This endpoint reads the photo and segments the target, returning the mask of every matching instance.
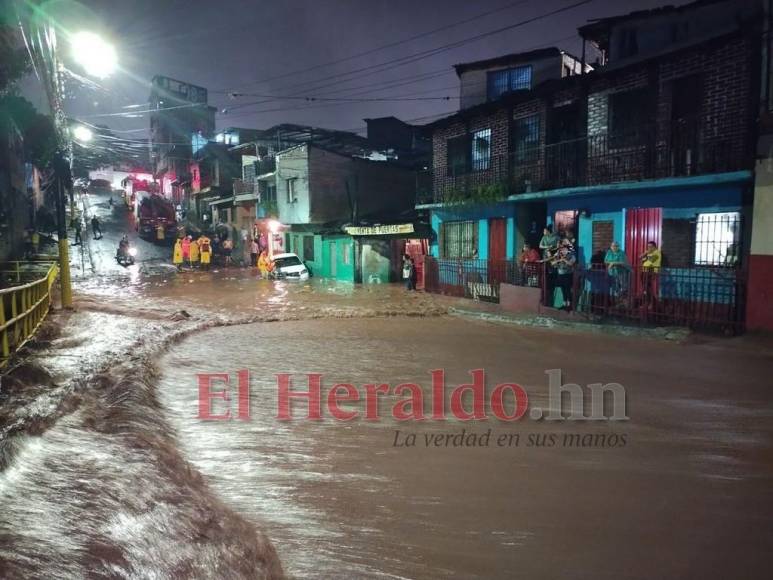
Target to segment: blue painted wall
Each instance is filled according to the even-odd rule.
[[[432,210],[430,218],[431,227],[437,236],[430,247],[430,254],[435,257],[439,257],[439,251],[438,242],[442,223],[448,221],[478,221],[478,259],[488,259],[489,218],[507,218],[507,243],[506,254],[509,259],[515,256],[515,202],[504,202],[498,204],[474,206],[470,205],[446,207]]]
[[[654,187],[650,190],[640,189],[631,192],[617,191],[613,193],[566,198],[548,199],[548,221],[552,224],[552,217],[557,210],[587,210],[590,214],[588,218],[580,216],[578,227],[578,258],[582,263],[590,262],[592,247],[592,222],[597,221],[613,221],[614,232],[613,237],[625,250],[625,208],[662,207],[664,219],[693,218],[697,213],[710,212],[737,211],[742,210],[742,198],[743,186],[739,184],[724,184],[719,186],[705,186],[688,188],[668,187]]]

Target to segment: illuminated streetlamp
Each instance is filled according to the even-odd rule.
[[[76,140],[84,143],[92,140],[93,134],[91,130],[81,124],[73,128],[73,135]]]
[[[75,61],[83,67],[87,74],[100,78],[108,77],[115,69],[117,65],[117,56],[114,47],[105,41],[98,35],[91,32],[84,31],[74,34],[70,39],[72,50],[72,55]]]

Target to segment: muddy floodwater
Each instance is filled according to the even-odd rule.
[[[713,345],[681,346],[650,341],[552,333],[447,317],[430,319],[403,318],[280,322],[217,328],[186,339],[161,360],[160,400],[178,437],[184,456],[201,472],[226,504],[269,533],[289,574],[301,578],[763,578],[773,560],[773,455],[773,412],[767,387],[756,379],[771,365],[768,354],[738,354]],[[293,389],[306,390],[305,373],[322,373],[323,395],[336,383],[417,383],[430,393],[430,369],[445,369],[447,391],[469,379],[468,370],[486,368],[488,389],[500,382],[517,382],[525,386],[532,405],[546,405],[546,369],[562,368],[565,383],[619,382],[627,389],[629,420],[612,423],[522,421],[396,421],[388,416],[396,396],[381,398],[382,420],[366,422],[364,402],[344,404],[361,415],[350,421],[304,419],[305,402],[293,402],[294,421],[277,421],[277,373],[295,374]],[[229,372],[234,383],[238,369],[250,370],[250,420],[200,421],[196,372]],[[595,434],[595,446],[565,446],[564,435]],[[426,443],[437,433],[445,437],[441,446]],[[464,428],[468,446],[455,446]],[[491,430],[488,444],[481,446],[480,436]],[[231,393],[236,414],[236,385]]]

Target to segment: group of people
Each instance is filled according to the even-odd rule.
[[[82,238],[84,227],[84,223],[81,217],[74,217],[71,221],[71,227],[74,231],[75,235],[74,245],[82,245]],[[100,221],[95,214],[90,221],[92,229],[93,239],[98,240],[103,237]]]
[[[547,296],[551,306],[566,309],[571,308],[574,277],[574,273],[577,263],[576,243],[571,229],[559,235],[550,225],[544,229],[537,249],[526,242],[519,257],[519,262],[524,286],[540,286],[540,277],[544,268]],[[614,297],[622,297],[629,291],[631,273],[634,269],[630,264],[627,256],[618,242],[613,242],[602,256],[594,256],[591,261],[593,270],[603,273],[608,282],[609,293]],[[638,268],[641,278],[639,287],[644,298],[650,300],[657,296],[657,277],[662,265],[662,254],[655,241],[649,241],[646,249],[638,258]]]
[[[206,234],[202,234],[195,238],[191,235],[186,235],[182,237],[178,237],[175,242],[173,254],[173,263],[180,271],[185,263],[190,268],[195,268],[199,267],[203,270],[208,270],[211,264],[212,250],[212,241]]]
[[[564,309],[570,309],[572,300],[573,275],[577,260],[574,237],[571,231],[567,231],[561,236],[553,230],[552,226],[548,225],[544,228],[542,237],[539,243],[538,249],[533,247],[529,243],[525,243],[519,258],[519,263],[523,280],[527,286],[539,286],[541,267],[545,269],[548,296],[553,300],[551,305]]]
[[[604,258],[603,263],[611,281],[611,292],[613,296],[620,297],[625,295],[629,287],[631,270],[633,269],[629,263],[627,255],[621,248],[619,243],[614,241],[606,252]],[[640,269],[642,293],[646,299],[653,299],[657,294],[657,277],[662,265],[662,253],[655,241],[649,241],[646,250],[638,256]]]
[[[173,255],[173,263],[180,270],[185,266],[192,268],[199,268],[204,271],[209,270],[215,251],[222,257],[223,265],[227,267],[233,264],[234,241],[226,236],[222,238],[216,235],[214,241],[206,234],[202,234],[196,237],[183,234],[175,240]],[[248,238],[245,242],[245,249],[249,249],[250,256],[249,261],[246,265],[258,269],[262,277],[266,278],[270,277],[274,269],[274,265],[265,247],[261,246],[260,238]]]

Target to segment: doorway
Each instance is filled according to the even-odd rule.
[[[329,253],[329,260],[330,276],[335,278],[337,274],[337,263],[336,242],[332,241],[328,243]]]

